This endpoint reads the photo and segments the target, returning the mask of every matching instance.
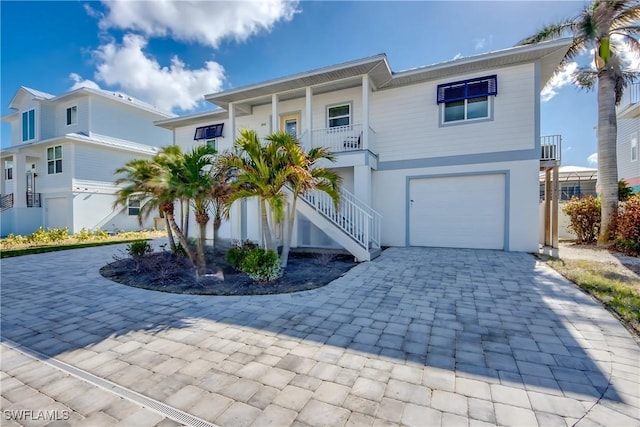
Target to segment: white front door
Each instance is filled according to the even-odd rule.
[[[297,138],[299,134],[300,113],[295,113],[293,114],[288,114],[280,116],[280,130],[290,134],[295,138]]]

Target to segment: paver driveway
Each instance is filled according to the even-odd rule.
[[[9,409],[43,410],[54,405],[72,410],[71,423],[98,425],[176,425],[170,414],[143,408],[139,401],[122,398],[39,361],[34,361],[12,347],[17,344],[46,355],[50,362],[61,361],[171,407],[218,425],[544,425],[640,425],[640,348],[613,316],[531,255],[492,251],[414,248],[391,248],[371,263],[361,264],[325,288],[289,295],[249,297],[221,297],[174,295],[136,289],[116,284],[100,277],[97,269],[111,258],[119,247],[102,247],[2,260],[2,407],[5,420]],[[82,393],[72,393],[80,381]]]

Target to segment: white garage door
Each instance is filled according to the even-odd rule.
[[[410,231],[409,242],[413,246],[452,247],[467,248],[504,249],[505,209],[505,174],[492,174],[490,175],[478,175],[411,179],[410,184]]]
[[[45,200],[46,218],[46,228],[63,228],[69,226],[69,220],[67,198],[65,197],[61,197],[59,198],[48,198]]]

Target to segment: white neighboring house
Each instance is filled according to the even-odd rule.
[[[617,153],[618,175],[619,179],[624,179],[627,183],[636,193],[640,193],[640,82],[627,87],[617,111]]]
[[[299,202],[293,246],[342,246],[361,260],[370,260],[381,246],[420,246],[492,249],[533,252],[538,250],[539,170],[549,158],[555,166],[560,147],[541,144],[540,125],[540,92],[567,51],[568,41],[562,40],[492,52],[400,72],[392,72],[384,54],[208,95],[204,98],[220,108],[212,111],[158,121],[157,126],[173,130],[173,142],[186,150],[198,144],[213,144],[219,151],[230,149],[241,128],[254,129],[261,138],[276,130],[284,130],[298,137],[304,147],[327,146],[335,153],[337,160],[331,167],[342,176],[344,190],[338,212],[321,194],[309,194],[306,200]],[[249,200],[236,203],[221,231],[223,237],[258,240],[260,235],[257,202]]]
[[[128,206],[113,209],[116,193],[114,170],[133,158],[150,158],[159,146],[171,145],[171,133],[154,125],[153,121],[174,117],[138,100],[122,94],[83,87],[58,97],[21,86],[8,106],[16,111],[1,118],[11,124],[11,147],[0,150],[2,208],[1,217],[1,235],[31,233],[41,226],[45,228],[68,227],[70,234],[82,229],[127,230],[141,229],[137,217],[140,201],[132,199]],[[142,225],[146,228],[152,228],[154,224],[152,216]]]

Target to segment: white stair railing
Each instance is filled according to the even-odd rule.
[[[325,217],[364,248],[368,250],[371,247],[380,247],[381,215],[363,202],[358,199],[351,193],[341,188],[340,194],[340,198],[337,209],[332,199],[327,193],[317,190],[313,190],[301,195],[301,199],[305,201],[312,206]]]

